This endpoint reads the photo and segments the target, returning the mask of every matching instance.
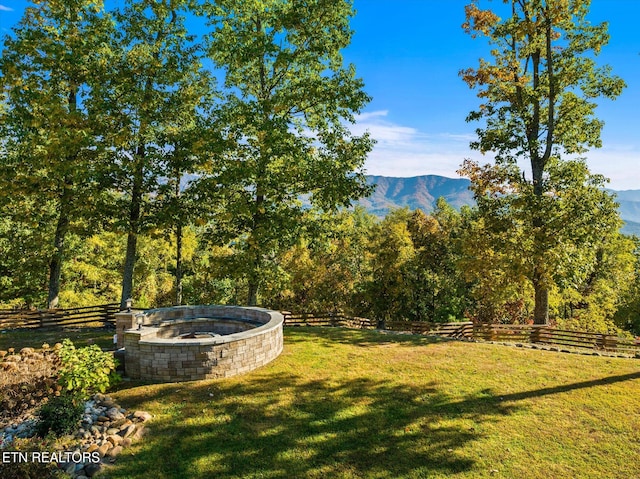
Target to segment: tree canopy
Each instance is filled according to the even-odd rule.
[[[209,37],[209,54],[216,67],[224,72],[225,98],[220,114],[227,136],[235,139],[221,157],[219,168],[206,180],[212,190],[219,190],[225,206],[226,215],[220,218],[220,230],[229,232],[240,244],[239,261],[247,276],[249,305],[255,305],[263,273],[269,270],[270,258],[293,244],[309,220],[314,221],[314,213],[303,206],[301,199],[305,195],[312,207],[325,211],[344,206],[367,192],[362,167],[372,144],[369,135],[353,136],[347,126],[370,99],[363,91],[363,82],[355,76],[355,67],[343,65],[341,50],[349,44],[352,33],[348,23],[353,14],[351,3],[345,0],[314,0],[302,3],[277,0],[250,2],[239,0],[225,0],[205,5],[203,9],[213,29]]]
[[[507,196],[515,192],[528,216],[529,229],[523,239],[532,242],[530,264],[525,274],[532,284],[535,294],[534,322],[544,324],[548,322],[549,292],[552,286],[554,265],[549,259],[549,244],[555,242],[554,237],[568,237],[572,223],[558,223],[550,209],[558,208],[552,204],[561,199],[557,189],[571,176],[573,185],[584,191],[581,185],[595,185],[578,162],[560,164],[570,155],[580,155],[601,144],[600,135],[602,123],[595,115],[596,99],[600,97],[615,99],[624,88],[624,82],[612,74],[608,66],[598,67],[594,58],[608,41],[607,24],[593,25],[587,19],[590,0],[508,0],[504,19],[493,11],[480,9],[478,0],[466,6],[466,20],[462,27],[474,37],[486,37],[491,44],[491,61],[481,59],[479,66],[460,71],[463,80],[472,88],[477,88],[482,102],[479,109],[469,114],[467,121],[484,121],[476,131],[479,139],[471,143],[472,148],[495,154],[497,169],[485,169],[487,175],[473,176],[476,166],[468,164],[460,171],[472,175],[473,179],[509,185],[499,193]],[[616,214],[609,208],[584,211],[589,217]],[[530,165],[530,180],[520,170],[520,161]],[[485,184],[476,184],[476,198],[480,201]],[[506,210],[510,206],[507,199],[495,198]]]

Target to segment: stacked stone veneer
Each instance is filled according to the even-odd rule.
[[[220,306],[193,306],[156,309],[143,312],[123,313],[118,319],[122,324],[123,338],[118,338],[125,348],[125,372],[130,378],[167,382],[196,380],[229,377],[244,373],[269,363],[281,353],[283,348],[283,316],[277,312],[259,308]],[[216,337],[189,339],[176,338],[182,333],[212,332],[223,335]],[[142,326],[138,330],[137,319],[142,319]]]

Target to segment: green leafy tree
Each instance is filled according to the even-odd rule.
[[[48,263],[50,259],[49,249],[52,244],[52,230],[50,226],[55,224],[56,216],[55,206],[45,201],[38,202],[34,196],[14,195],[0,197],[0,303],[5,307],[33,307],[45,304]]]
[[[294,246],[280,256],[278,260],[286,280],[285,286],[276,288],[264,287],[264,296],[265,304],[273,308],[298,312],[320,312],[340,310],[348,314],[360,316],[364,315],[364,286],[370,275],[371,264],[369,260],[368,243],[370,234],[375,224],[375,217],[359,207],[352,211],[346,210],[325,219],[323,233],[315,234],[313,239],[302,239]]]
[[[58,305],[61,272],[65,254],[65,241],[68,233],[87,222],[91,205],[100,192],[94,176],[96,153],[91,118],[85,106],[92,93],[92,88],[96,81],[94,66],[101,55],[110,21],[102,9],[102,1],[78,0],[70,1],[50,0],[37,2],[26,8],[23,18],[13,30],[13,34],[6,37],[0,63],[0,81],[5,104],[0,125],[4,148],[9,154],[4,155],[0,178],[0,191],[32,197],[38,202],[54,205],[57,212],[54,222],[51,248],[41,243],[38,247],[48,252],[48,307],[52,308]]]
[[[409,280],[407,286],[411,298],[407,305],[411,319],[444,322],[461,319],[469,305],[468,286],[462,273],[458,268],[458,262],[461,256],[460,237],[465,222],[462,215],[441,198],[437,200],[435,209],[429,216],[420,210],[414,211],[408,222],[408,227],[415,250],[415,256],[408,266],[409,270]]]
[[[409,319],[407,311],[412,296],[409,284],[410,276],[410,265],[415,259],[415,249],[408,226],[412,214],[407,207],[390,212],[372,231],[369,244],[369,250],[371,254],[371,275],[366,286],[368,302],[368,314],[379,321],[400,320]]]
[[[352,65],[344,66],[341,51],[349,44],[352,33],[348,22],[353,14],[351,3],[345,0],[312,0],[307,2],[224,0],[205,4],[203,11],[213,28],[209,38],[210,54],[215,66],[225,73],[225,97],[220,119],[233,146],[226,151],[216,172],[207,179],[210,191],[219,191],[224,202],[224,213],[216,217],[219,240],[235,242],[239,261],[246,276],[248,305],[258,303],[258,291],[279,254],[294,245],[298,237],[319,216],[304,207],[300,199],[304,194],[313,208],[329,211],[344,205],[368,192],[361,168],[372,145],[369,135],[353,136],[346,126],[369,100]]]
[[[138,249],[138,236],[163,220],[152,213],[158,210],[152,206],[161,183],[167,179],[179,177],[188,170],[188,166],[181,167],[176,161],[187,157],[182,145],[208,94],[211,89],[211,78],[202,68],[200,47],[186,29],[184,21],[190,2],[186,0],[128,0],[124,8],[115,14],[118,24],[111,43],[111,58],[101,66],[100,100],[91,104],[100,115],[101,124],[104,128],[103,144],[108,153],[103,172],[118,193],[115,214],[127,235],[127,245],[124,263],[121,299],[122,304],[132,295],[134,288],[133,281]]]
[[[631,331],[635,335],[640,336],[640,238],[634,236],[628,239],[634,244],[633,252],[635,260],[633,263],[634,268],[632,281],[630,281],[627,289],[625,289],[619,302],[619,306],[615,312],[614,319],[617,326],[625,330]]]
[[[460,264],[470,281],[474,283],[475,295],[481,304],[478,314],[479,320],[504,321],[506,312],[514,319],[527,319],[531,304],[525,297],[535,286],[535,273],[542,263],[546,269],[546,287],[551,292],[580,303],[593,293],[600,278],[607,277],[617,270],[621,273],[629,267],[631,255],[629,243],[621,243],[619,230],[621,223],[614,198],[604,189],[605,179],[599,175],[592,175],[582,160],[560,161],[552,158],[547,166],[544,196],[537,196],[531,183],[523,179],[517,165],[490,165],[480,166],[468,160],[461,171],[472,179],[471,187],[478,205],[463,241],[464,255]],[[545,218],[544,223],[536,224],[535,218]]]
[[[557,325],[562,328],[613,334],[617,333],[621,327],[615,321],[616,312],[626,305],[629,292],[633,291],[633,287],[635,280],[635,267],[634,244],[632,240],[616,232],[596,246],[596,251],[593,265],[589,273],[583,277],[582,281],[568,285],[559,292],[559,300]]]
[[[550,168],[563,155],[583,154],[591,147],[599,147],[602,124],[595,116],[596,97],[612,98],[619,96],[625,82],[611,74],[609,67],[596,67],[595,56],[608,41],[607,24],[593,25],[587,20],[590,0],[507,0],[503,20],[493,11],[479,9],[479,0],[467,6],[464,29],[474,37],[483,36],[490,40],[492,60],[481,60],[478,68],[463,70],[460,74],[470,87],[479,89],[478,95],[483,101],[479,109],[468,116],[469,121],[483,120],[483,126],[477,130],[478,138],[471,146],[479,151],[495,153],[496,164],[507,168],[511,187],[523,191],[520,171],[514,171],[519,160],[530,164],[530,191],[527,195],[530,226],[528,232],[532,247],[529,251],[534,255],[527,276],[534,289],[534,323],[548,322],[549,292],[553,282],[553,263],[548,261],[548,246],[557,231],[550,227],[554,222],[546,205],[554,196],[558,185],[550,181]]]

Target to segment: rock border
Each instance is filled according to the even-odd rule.
[[[56,466],[75,479],[87,479],[93,477],[107,464],[113,464],[118,456],[127,448],[142,438],[146,431],[144,423],[153,417],[146,411],[128,411],[116,403],[110,396],[98,393],[85,402],[85,408],[79,428],[76,432],[69,436],[75,443],[73,449],[68,451],[58,451],[61,457],[73,458],[73,462],[58,462]],[[34,436],[35,418],[31,417],[10,425],[0,430],[0,436],[5,438],[2,449],[9,447],[14,437],[21,438],[29,438]],[[55,451],[45,451],[51,454]]]

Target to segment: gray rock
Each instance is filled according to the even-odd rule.
[[[98,451],[100,455],[100,456],[104,457],[112,447],[113,445],[109,442],[107,441],[99,447]]]
[[[87,464],[84,468],[84,472],[87,477],[91,478],[101,470],[102,466],[100,463],[89,463],[91,464]]]
[[[110,442],[115,446],[119,446],[121,443],[123,438],[120,436],[116,434],[112,435],[111,435],[106,439]]]
[[[140,440],[144,435],[146,431],[144,426],[140,425],[137,429],[135,433],[132,437],[132,440]]]
[[[124,438],[127,438],[133,434],[135,433],[136,427],[134,424],[130,424],[124,431],[125,432],[121,433]]]
[[[106,415],[110,420],[114,421],[125,418],[124,417],[124,416],[117,407],[112,407],[106,411]]]
[[[109,451],[107,454],[109,457],[114,458],[121,454],[123,450],[123,447],[121,446],[116,446],[109,450]]]

